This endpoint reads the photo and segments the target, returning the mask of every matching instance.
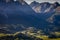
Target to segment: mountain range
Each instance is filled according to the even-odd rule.
[[[59,15],[54,15],[58,13],[57,11],[56,13],[56,9],[59,7],[60,9],[59,5],[60,7],[60,4],[57,2],[53,4],[48,2],[39,3],[35,1],[30,4],[31,5],[27,4],[24,0],[13,1],[13,0],[6,1],[4,0],[0,0],[0,23],[2,26],[0,26],[0,29],[4,29],[7,30],[7,28],[10,32],[11,30],[11,34],[12,33],[16,32],[20,30],[24,30],[28,28],[29,27],[33,27],[37,29],[41,29],[42,30],[46,33],[53,31],[60,31],[59,27],[60,29],[59,25],[60,27],[60,23],[57,22],[60,22],[59,19],[60,21],[60,15],[58,16]],[[53,14],[54,16],[52,17],[56,19],[51,20],[54,22],[51,23],[49,19],[50,19]],[[16,25],[18,24],[21,26]],[[21,25],[22,23],[22,27]],[[6,24],[7,24],[7,25],[6,26]],[[3,25],[4,25],[5,26],[3,26]],[[56,28],[58,29],[55,29]]]
[[[52,3],[47,2],[39,3],[35,1],[33,1],[30,5],[35,12],[38,13],[45,13],[54,12],[55,11],[55,7],[56,9],[59,5],[60,7],[60,4],[58,2]]]

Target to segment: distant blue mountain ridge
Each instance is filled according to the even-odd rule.
[[[23,26],[26,26],[26,29],[27,27],[35,27],[35,28],[44,30],[46,32],[48,29],[50,29],[50,31],[58,31],[59,30],[60,31],[60,29],[57,29],[57,30],[53,30],[55,27],[58,27],[59,28],[60,25],[59,24],[56,24],[57,21],[60,19],[60,17],[58,17],[58,14],[57,17],[58,17],[58,20],[55,22],[55,20],[53,20],[54,22],[53,23],[48,22],[46,19],[50,18],[53,15],[55,14],[56,10],[55,10],[57,7],[60,6],[60,4],[56,2],[55,4],[51,4],[52,3],[44,2],[44,3],[36,3],[36,2],[31,3],[29,6],[25,1],[21,1],[20,3],[19,1],[10,1],[10,2],[6,2],[2,0],[2,1],[0,0],[0,24],[22,24]],[[12,28],[12,25],[11,28],[8,27],[10,30],[13,30],[14,27]],[[21,27],[17,27],[17,29],[14,29],[14,30],[16,30]],[[38,10],[36,11],[36,10]],[[51,27],[53,27],[51,28]],[[36,4],[35,4],[36,3]],[[56,18],[57,19],[57,18]],[[1,27],[0,28],[1,28]],[[22,28],[21,29],[22,29]],[[46,29],[46,30],[45,30]],[[49,31],[48,32],[49,32]]]

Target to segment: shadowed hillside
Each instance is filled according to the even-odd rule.
[[[35,1],[30,4],[31,5],[27,4],[24,0],[15,0],[17,1],[11,0],[0,0],[0,40],[60,40],[60,4],[58,2],[52,3],[47,2],[39,3]]]

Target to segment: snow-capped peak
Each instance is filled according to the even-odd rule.
[[[54,11],[52,12],[54,12],[55,8],[57,8],[60,4],[58,2],[52,3],[54,4],[47,2],[39,3],[35,1],[30,4],[30,5],[35,12],[38,13],[46,13]]]

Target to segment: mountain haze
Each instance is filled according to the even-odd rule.
[[[3,34],[5,30],[8,34],[10,31],[11,33],[19,32],[19,31],[23,31],[24,30],[26,31],[28,29],[29,30],[30,29],[30,30],[33,29],[34,30],[34,33],[36,30],[42,30],[46,35],[49,35],[50,34],[50,32],[56,32],[56,31],[59,32],[60,31],[60,15],[59,14],[60,12],[56,12],[57,11],[57,9],[60,9],[59,5],[60,6],[60,4],[58,2],[56,2],[52,4],[52,3],[49,3],[49,2],[43,2],[43,3],[39,3],[35,1],[30,4],[29,6],[24,0],[17,0],[17,1],[13,1],[13,0],[0,0],[0,23],[1,25],[0,26],[1,31],[3,31]],[[51,17],[53,20],[51,21]],[[7,32],[8,30],[9,32]],[[57,14],[55,15],[55,14]],[[59,7],[59,8],[58,8]],[[60,11],[60,10],[59,10]],[[58,15],[57,15],[58,14]],[[30,28],[31,28],[31,29]],[[4,30],[3,30],[4,29]]]

